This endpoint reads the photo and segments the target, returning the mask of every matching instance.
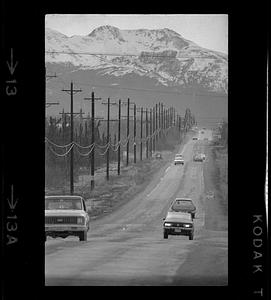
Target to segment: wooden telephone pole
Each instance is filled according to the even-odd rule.
[[[126,153],[127,151],[126,156],[126,164],[128,167],[129,161],[129,138],[130,130],[129,126],[130,120],[130,105],[133,104],[135,105],[135,103],[130,101],[129,97],[127,101],[128,102],[122,102],[123,105],[127,105],[127,116],[124,116],[122,117],[125,118],[127,117],[127,144]]]
[[[73,82],[71,81],[70,89],[62,89],[62,91],[64,91],[70,94],[71,98],[70,106],[71,124],[70,129],[71,127],[70,134],[70,142],[73,143],[73,138],[74,140],[73,133],[73,115],[76,114],[81,114],[79,113],[74,113],[73,110],[73,96],[75,93],[82,92],[82,90],[80,89],[74,89],[73,86]],[[73,169],[73,163],[74,157],[73,146],[70,151],[70,194],[73,195],[74,191],[74,186]]]
[[[93,147],[92,151],[90,155],[91,167],[91,190],[95,189],[94,188],[94,181],[95,163],[95,123],[95,100],[101,100],[101,98],[95,98],[94,93],[92,90],[91,97],[92,98],[84,98],[84,100],[90,100],[91,102],[91,145],[93,145]]]
[[[118,103],[114,102],[110,102],[110,98],[109,97],[107,102],[103,102],[101,103],[107,105],[107,146],[108,148],[106,154],[106,179],[109,180],[109,165],[110,145],[109,147],[110,139],[110,121],[118,121],[116,120],[110,120],[110,107],[111,105],[115,105]]]

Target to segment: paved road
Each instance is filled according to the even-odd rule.
[[[170,161],[155,177],[148,187],[132,200],[115,212],[98,220],[92,222],[87,242],[78,242],[78,238],[70,237],[64,240],[60,239],[55,240],[48,238],[46,245],[45,269],[46,277],[46,285],[227,285],[227,231],[205,230],[204,225],[206,216],[205,211],[204,183],[203,178],[203,163],[193,162],[192,158],[196,147],[204,148],[207,143],[204,137],[211,138],[211,133],[207,129],[206,134],[199,134],[199,140],[189,140],[180,150],[184,155],[186,165],[175,165]],[[187,236],[171,236],[167,239],[163,239],[162,220],[165,216],[171,202],[177,196],[191,197],[197,207],[194,240],[190,241]]]

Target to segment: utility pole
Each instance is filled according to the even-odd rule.
[[[90,153],[91,169],[91,190],[95,189],[94,188],[94,183],[95,161],[95,121],[95,100],[101,100],[101,98],[95,98],[94,91],[92,91],[91,96],[91,98],[84,98],[84,100],[91,100],[91,145],[93,145],[92,152]]]
[[[118,126],[118,166],[117,171],[118,169],[118,175],[120,175],[120,153],[121,147],[120,149],[121,133],[121,100],[119,100],[119,112],[118,119],[119,117]]]
[[[143,116],[144,112],[145,112],[147,111],[143,109],[143,107],[139,108],[137,108],[136,112],[140,112],[140,158],[141,162],[143,158],[142,153],[143,155],[143,141],[142,143],[143,137]],[[147,129],[147,122],[145,122],[146,124],[146,131]],[[147,130],[146,132],[146,138],[147,136]]]
[[[110,121],[117,121],[115,120],[110,120],[110,105],[115,105],[118,103],[114,102],[110,102],[110,98],[108,98],[108,103],[104,102],[101,104],[107,104],[107,142],[108,148],[106,154],[106,179],[109,180],[109,167],[110,149],[109,145],[110,141]]]
[[[70,128],[71,128],[70,133],[70,142],[73,143],[73,115],[78,113],[74,113],[73,110],[73,97],[74,93],[81,92],[83,91],[80,89],[74,89],[73,86],[73,82],[71,81],[70,89],[62,89],[62,91],[64,91],[70,94],[71,98],[70,107],[71,123]],[[73,169],[73,158],[74,160],[73,153],[73,146],[72,144],[70,151],[70,192],[72,196],[74,192]]]
[[[140,129],[141,127],[140,134],[140,159],[142,162],[142,146],[143,130],[143,107],[141,107],[141,116],[140,121],[141,125]]]
[[[155,148],[157,151],[158,136],[157,132],[158,134],[158,105],[156,102],[155,109],[155,127],[156,131],[155,138]]]
[[[159,122],[158,120],[159,128],[159,141],[161,138],[161,104],[159,101],[158,115],[159,116],[158,118]]]
[[[148,158],[149,150],[148,134],[148,109],[146,109],[146,118],[145,116],[146,120],[146,158]]]
[[[126,102],[122,102],[123,105],[127,105],[127,116],[123,116],[123,117],[127,117],[127,144],[126,153],[127,151],[126,160],[126,164],[128,167],[129,161],[129,138],[130,130],[129,132],[130,116],[130,104],[135,104],[133,101],[132,103],[128,97],[128,101]]]
[[[165,125],[165,129],[167,129],[168,122],[167,121],[167,110],[165,107],[164,112],[164,119]],[[167,131],[166,132],[167,134]]]
[[[66,119],[66,115],[64,111],[64,107],[61,113],[58,113],[62,115],[62,138],[63,144],[65,144],[65,140],[64,139],[65,135]]]
[[[107,156],[106,173],[106,179],[109,180],[109,159],[110,149],[109,145],[110,141],[109,130],[110,112],[110,98],[108,98],[107,120],[107,141],[108,149],[106,154]]]
[[[136,163],[136,104],[134,104],[134,163]]]
[[[153,132],[152,129],[153,131],[152,126],[153,128],[152,124],[153,120],[152,122],[152,115],[153,113],[151,108],[150,111],[150,157],[152,157],[152,148],[153,150],[152,145],[153,147],[152,143],[153,139],[152,134]]]
[[[129,121],[130,117],[129,119],[130,105],[130,100],[128,97],[127,108],[127,148],[126,152],[127,150],[126,157],[126,163],[127,167],[129,163],[129,123],[130,119]]]
[[[168,109],[166,109],[165,112],[165,128],[168,129]],[[167,134],[167,131],[166,132]]]
[[[153,152],[155,152],[155,148],[156,144],[155,146],[156,136],[156,130],[155,115],[156,113],[155,112],[156,108],[155,110],[155,106],[154,106],[152,114],[153,114],[152,120],[153,122],[153,135],[154,133],[153,140]]]
[[[163,132],[164,130],[164,110],[163,103],[161,103],[161,128]]]

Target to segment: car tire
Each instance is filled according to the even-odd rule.
[[[190,234],[189,236],[189,240],[193,240],[193,234]]]
[[[80,232],[79,235],[79,240],[82,241],[87,241],[87,231],[82,231],[84,232]]]
[[[195,217],[195,213],[192,213],[191,216],[193,220]]]
[[[164,237],[164,239],[168,239],[168,234],[165,230],[163,235]]]

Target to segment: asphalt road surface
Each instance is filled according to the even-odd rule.
[[[118,210],[98,220],[92,221],[87,242],[81,242],[75,237],[53,239],[48,238],[45,247],[45,279],[46,285],[84,286],[95,285],[183,285],[228,285],[228,268],[228,251],[227,230],[205,228],[206,218],[212,218],[212,209],[208,208],[208,216],[206,212],[206,195],[204,194],[203,163],[193,161],[193,153],[197,150],[204,151],[208,142],[204,138],[212,139],[212,134],[210,130],[205,130],[205,133],[198,132],[199,141],[190,139],[180,150],[184,155],[185,165],[175,165],[171,162],[158,172],[147,188]],[[171,236],[167,239],[163,239],[162,220],[166,214],[171,202],[178,196],[191,197],[197,208],[197,213],[194,221],[195,227],[194,240],[189,240],[187,236]]]

